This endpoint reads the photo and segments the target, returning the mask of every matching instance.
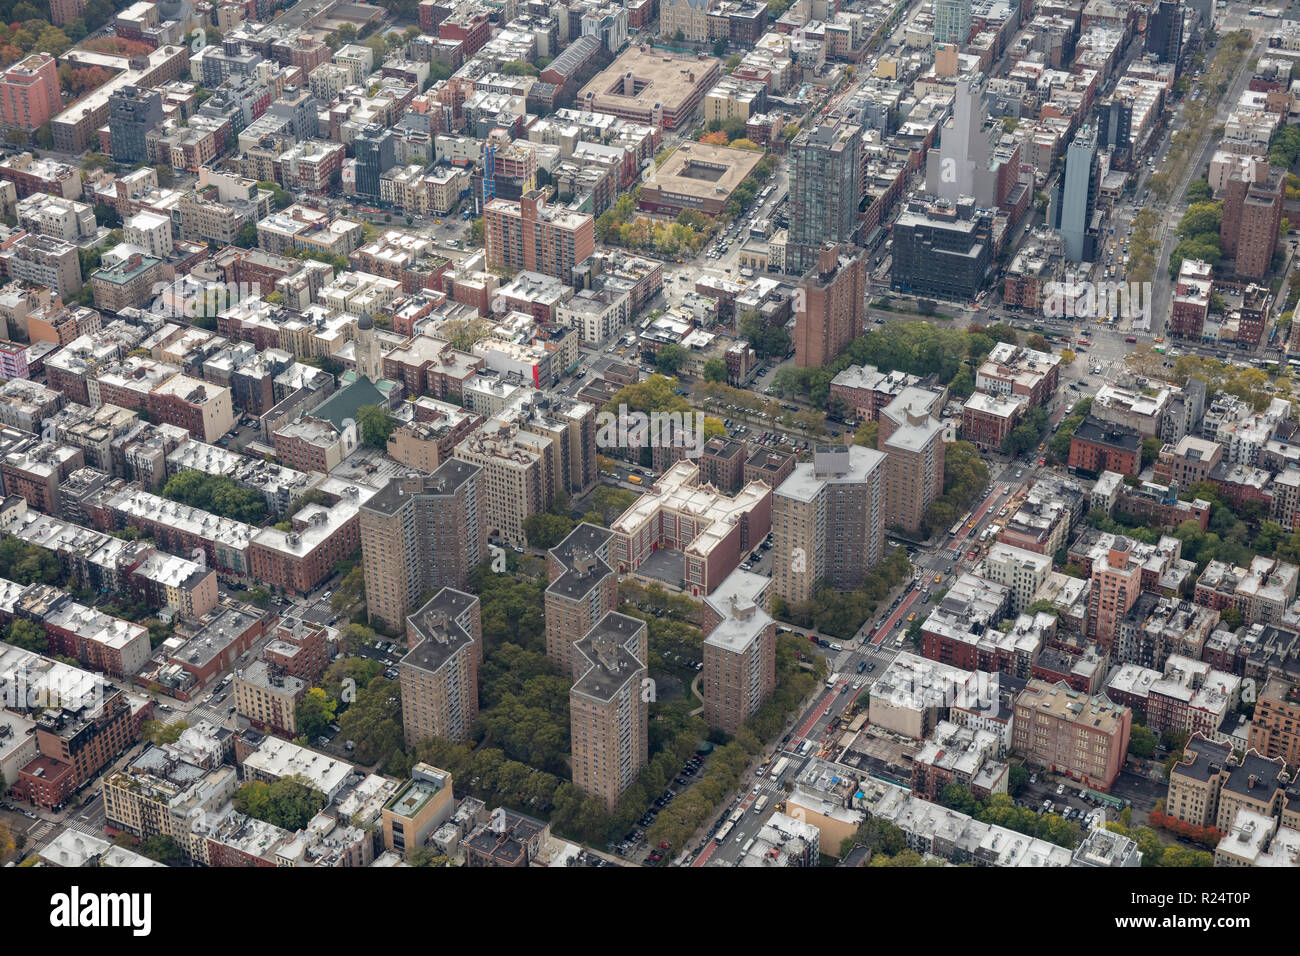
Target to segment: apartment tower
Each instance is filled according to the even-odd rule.
[[[570,711],[573,783],[584,791],[603,800],[608,810],[613,810],[623,792],[633,783],[648,759],[648,704],[652,695],[647,680],[648,630],[644,621],[614,612],[606,614],[573,646],[578,673],[570,694]]]
[[[455,742],[466,742],[478,713],[478,672],[482,641],[479,600],[475,595],[444,587],[431,600],[406,619],[406,627],[409,652],[398,662],[404,739],[409,748],[434,738]]]
[[[859,446],[817,446],[812,463],[800,463],[773,494],[773,580],[776,593],[789,603],[812,598],[816,583],[828,580],[835,588],[850,590],[859,584],[866,573],[882,559],[884,547],[884,453]]]
[[[361,506],[359,518],[369,618],[395,627],[405,620],[421,594],[445,587],[463,587],[471,571],[486,555],[481,504],[484,493],[485,472],[476,465],[450,458],[431,474],[412,472],[396,477]]]
[[[775,687],[776,623],[761,604],[770,579],[737,569],[706,601],[701,689],[704,702],[704,717],[708,725],[734,736],[771,695]]]
[[[617,577],[610,562],[610,542],[613,536],[609,530],[584,522],[576,527],[563,541],[548,552],[548,586],[544,594],[547,655],[562,675],[573,679],[581,665],[574,649],[577,638],[588,633],[597,622],[617,605]]]
[[[485,236],[486,260],[489,268],[503,267],[516,271],[526,270],[560,278],[567,284],[573,282],[573,268],[595,253],[594,217],[586,213],[578,213],[563,207],[547,207],[544,190],[534,190],[526,193],[517,201],[494,199],[488,202],[485,211]]]
[[[857,125],[840,121],[828,121],[800,132],[791,143],[792,167],[790,179],[790,221],[786,259],[786,271],[800,275],[815,267],[824,242],[853,242],[857,231],[862,169],[862,129]]]
[[[861,333],[864,325],[867,288],[866,253],[854,247],[827,242],[820,247],[815,265],[801,278],[797,300],[795,340],[797,365],[804,367],[828,365]]]

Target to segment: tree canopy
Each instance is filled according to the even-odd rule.
[[[305,828],[314,815],[326,806],[326,796],[311,785],[306,779],[298,775],[292,775],[268,784],[260,781],[249,781],[236,791],[233,798],[234,806],[241,812],[292,832]]]
[[[162,491],[164,497],[224,517],[254,525],[260,524],[266,517],[267,510],[265,499],[258,491],[238,485],[229,476],[208,474],[194,470],[186,470],[174,474],[167,482]]]

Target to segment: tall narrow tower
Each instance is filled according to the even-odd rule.
[[[368,379],[372,382],[377,382],[382,376],[382,366],[380,344],[375,335],[372,318],[367,313],[359,319],[357,326],[357,336],[355,347],[357,377]]]

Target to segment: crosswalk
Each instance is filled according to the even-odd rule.
[[[63,824],[63,828],[77,832],[87,836],[103,837],[103,829],[85,821],[70,821]]]
[[[42,844],[55,828],[55,824],[49,821],[42,820],[35,824],[32,829],[28,831],[28,840],[29,844],[36,845]]]
[[[203,707],[198,707],[188,713],[182,712],[170,712],[162,722],[166,725],[172,725],[183,722],[190,726],[194,726],[201,721],[207,721],[219,726],[224,724],[229,714],[220,710]]]

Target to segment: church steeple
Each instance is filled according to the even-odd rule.
[[[382,369],[380,345],[374,332],[373,319],[368,314],[360,316],[357,326],[357,335],[355,347],[357,377],[369,379],[372,383],[382,379]]]

